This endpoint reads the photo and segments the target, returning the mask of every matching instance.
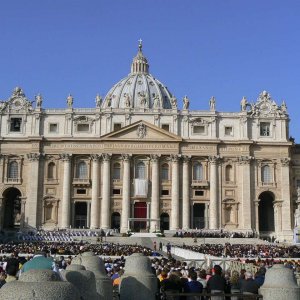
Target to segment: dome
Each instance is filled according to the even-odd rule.
[[[126,77],[122,79],[111,88],[104,99],[102,106],[103,109],[109,107],[114,108],[135,108],[158,109],[166,109],[177,108],[177,101],[163,84],[149,73],[149,67],[148,62],[142,51],[142,45],[140,40],[138,54],[134,58],[131,67],[131,73]]]

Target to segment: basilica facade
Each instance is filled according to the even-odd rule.
[[[297,185],[300,186],[300,156],[294,143],[289,140],[289,118],[285,102],[278,104],[266,90],[258,94],[257,102],[249,103],[245,96],[239,102],[240,110],[236,112],[218,112],[214,96],[207,102],[207,110],[190,110],[190,99],[186,96],[179,102],[166,86],[149,73],[149,65],[140,43],[138,52],[133,60],[130,73],[112,87],[104,98],[97,94],[94,108],[73,108],[73,95],[67,96],[65,109],[44,108],[42,95],[37,95],[34,102],[28,99],[20,87],[15,88],[10,98],[0,102],[0,229],[25,228],[100,228],[104,229],[117,228],[122,232],[131,231],[149,231],[206,228],[239,231],[256,231],[261,234],[272,235],[280,239],[291,239],[294,226],[294,215],[297,203]]]

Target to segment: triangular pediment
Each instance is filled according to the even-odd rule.
[[[182,138],[176,135],[171,133],[145,121],[141,120],[125,127],[124,127],[117,131],[112,132],[101,137],[104,140],[131,140],[138,141],[136,140],[145,141],[159,141],[174,142],[178,142],[182,141]]]

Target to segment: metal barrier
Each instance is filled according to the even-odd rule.
[[[184,297],[189,297],[189,299],[198,300],[204,300],[212,299],[210,300],[219,299],[231,299],[248,300],[252,300],[263,299],[262,295],[255,294],[231,293],[201,293],[179,293],[169,292],[165,292],[161,294],[161,298],[159,299],[166,300],[178,300],[182,298],[180,297],[186,296]]]

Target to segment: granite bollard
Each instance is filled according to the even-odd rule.
[[[153,273],[151,267],[151,262],[149,258],[140,253],[136,253],[126,258],[125,269],[125,274],[121,277],[120,290],[120,300],[139,300],[141,299],[154,300],[156,296],[157,290],[157,277]]]
[[[91,271],[94,273],[96,282],[96,290],[98,294],[98,299],[103,300],[109,300],[113,299],[113,291],[112,280],[107,276],[104,265],[102,259],[97,256],[92,252],[84,252],[82,255],[78,255],[72,260],[71,267],[73,264],[82,265],[87,269],[85,270]]]
[[[68,282],[61,280],[58,274],[53,271],[49,270],[30,270],[25,273],[21,274],[19,280],[7,283],[0,289],[0,299],[13,300],[19,299],[26,300],[41,300],[39,299],[48,300],[58,299],[63,300],[80,300],[80,296],[79,292],[74,285]]]
[[[81,265],[75,265],[75,264],[67,267],[67,269],[60,272],[63,278],[63,279],[71,283],[79,290],[82,300],[95,300],[99,299],[99,296],[96,291],[96,282],[94,273],[91,271],[85,270],[85,267]]]
[[[264,283],[260,289],[259,288],[259,293],[262,295],[264,300],[280,300],[284,299],[289,300],[300,300],[300,288],[297,284],[292,270],[281,265],[274,265],[272,268],[267,270]]]

